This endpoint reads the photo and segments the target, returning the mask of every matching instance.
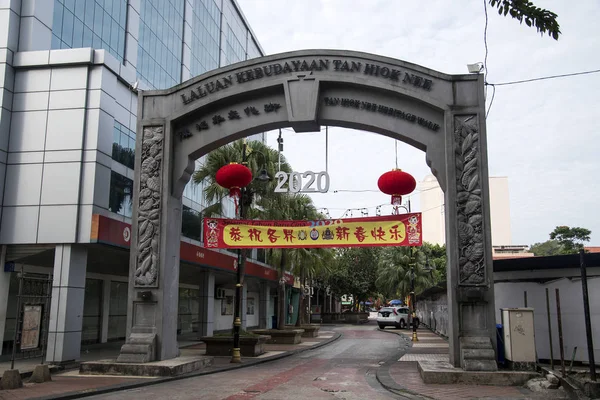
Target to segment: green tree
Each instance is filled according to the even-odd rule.
[[[378,275],[376,281],[377,287],[385,294],[390,297],[397,297],[404,298],[410,293],[414,279],[414,286],[416,294],[434,285],[435,281],[433,270],[427,269],[427,251],[422,248],[416,247],[388,247],[383,249],[379,262]]]
[[[562,254],[562,246],[555,240],[549,240],[540,243],[536,243],[530,246],[529,252],[533,253],[536,256],[552,256]]]
[[[550,234],[550,238],[557,241],[560,245],[562,254],[571,254],[579,252],[580,249],[583,249],[584,243],[590,240],[591,231],[587,229],[579,227],[557,226]]]
[[[357,248],[343,248],[337,250],[336,259],[327,283],[337,295],[351,294],[354,299],[353,309],[356,310],[361,301],[366,301],[369,297],[377,295],[375,282],[377,278],[379,249],[372,247],[361,247]]]
[[[521,23],[525,22],[528,27],[535,27],[538,32],[542,34],[546,33],[557,41],[561,33],[557,18],[557,14],[545,9],[535,6],[531,1],[525,0],[488,0],[490,5],[497,8],[500,15],[507,16],[509,13],[512,18],[517,20]]]
[[[444,245],[432,244],[424,241],[421,250],[425,254],[427,266],[433,268],[432,274],[433,278],[433,283],[436,284],[441,282],[445,282],[447,278],[447,261],[446,246]]]

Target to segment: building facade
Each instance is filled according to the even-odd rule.
[[[5,354],[12,346],[16,323],[19,273],[52,279],[51,302],[47,335],[47,360],[55,363],[78,359],[81,343],[97,343],[125,339],[132,187],[137,111],[137,90],[166,89],[215,68],[265,55],[235,0],[9,0],[0,2],[0,240],[3,270],[0,274],[0,340]],[[202,184],[189,184],[184,192],[180,277],[178,333],[199,336],[232,327],[235,264],[235,253],[207,250],[202,245],[200,212],[206,205]],[[276,304],[273,294],[278,280],[276,271],[254,255],[247,267],[247,277],[243,300],[243,326],[270,327]],[[224,216],[234,216],[234,203],[226,200]],[[260,134],[252,139],[264,140]]]
[[[444,194],[440,187],[436,178],[432,175],[428,175],[419,183],[420,199],[422,215],[423,240],[430,243],[444,245],[446,241],[445,236]],[[508,177],[489,177],[489,183],[490,206],[491,222],[492,243],[493,247],[500,246],[512,245],[508,181]]]

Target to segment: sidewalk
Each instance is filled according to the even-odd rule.
[[[145,377],[135,376],[131,377],[110,375],[80,375],[78,369],[63,371],[52,374],[52,381],[40,384],[30,384],[24,378],[24,387],[20,389],[0,391],[0,399],[4,400],[21,399],[72,399],[90,396],[120,390],[128,389],[180,379],[189,377],[214,373],[237,368],[241,368],[285,357],[303,351],[325,345],[339,338],[341,334],[326,330],[326,327],[322,327],[317,338],[302,338],[302,343],[295,345],[271,344],[265,345],[266,353],[258,357],[242,357],[242,364],[230,364],[231,357],[214,357],[213,365],[193,373],[172,377]],[[99,345],[89,348],[87,352],[82,351],[81,361],[89,361],[116,358],[119,352],[120,343]],[[205,344],[200,341],[179,343],[182,356],[205,355]],[[34,365],[39,364],[39,360],[19,360],[15,362],[15,367],[22,373],[27,370],[32,370]],[[1,362],[0,367],[0,374],[6,369],[10,368],[10,362]]]
[[[402,336],[408,348],[406,354],[396,360],[390,360],[377,372],[377,378],[381,384],[389,390],[408,398],[427,398],[444,400],[465,399],[534,399],[569,398],[561,391],[554,390],[552,394],[559,397],[550,396],[546,393],[534,393],[522,387],[455,384],[424,384],[418,371],[417,362],[422,360],[443,361],[448,361],[449,356],[448,343],[445,339],[425,328],[419,328],[418,333],[418,342],[411,342],[412,330],[404,330],[400,331],[388,329],[385,330]]]

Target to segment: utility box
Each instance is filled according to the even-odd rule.
[[[536,361],[535,331],[534,326],[534,308],[501,308],[502,315],[504,354],[509,368],[516,370],[528,370],[535,369]]]

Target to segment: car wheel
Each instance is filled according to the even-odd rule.
[[[406,329],[406,324],[404,320],[402,319],[400,322],[400,329]]]
[[[378,324],[378,325],[380,329],[384,329],[385,326],[381,324]]]

